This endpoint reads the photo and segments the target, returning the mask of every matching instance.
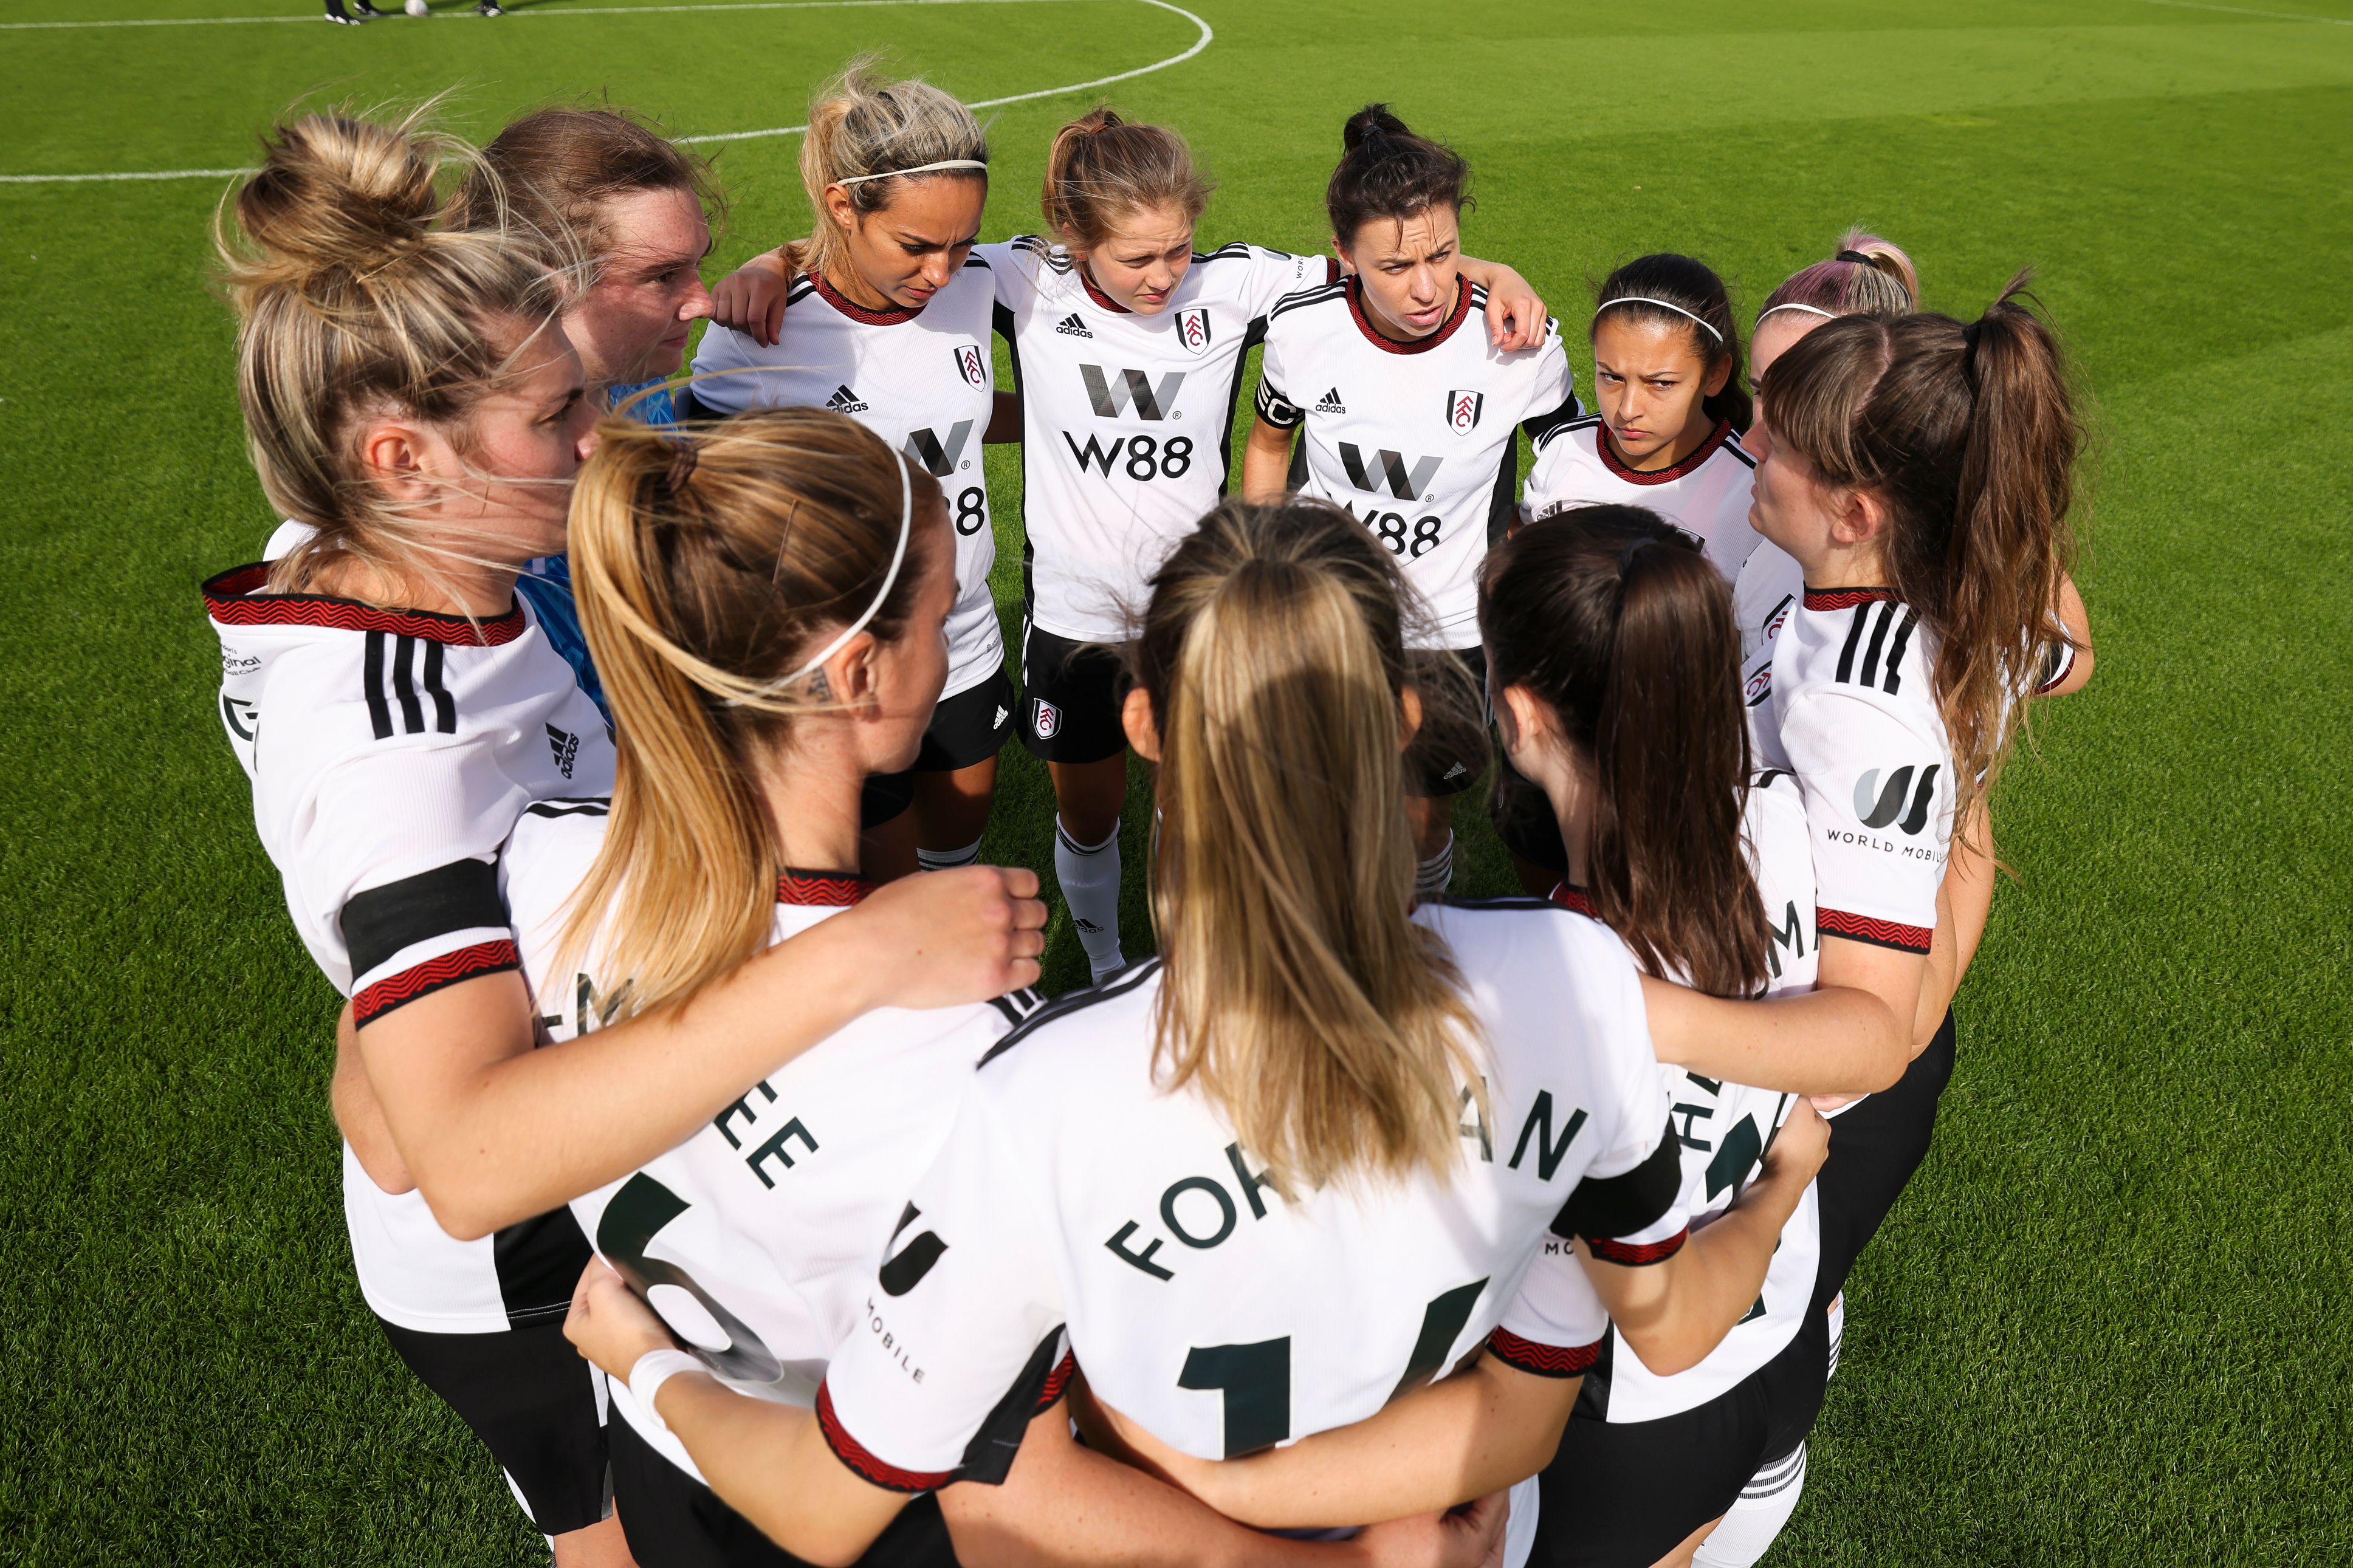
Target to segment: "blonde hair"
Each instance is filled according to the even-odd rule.
[[[618,760],[607,837],[571,905],[558,949],[575,963],[599,930],[611,936],[602,961],[638,1011],[682,1002],[769,942],[779,865],[767,816],[752,776],[756,759],[786,743],[795,716],[825,707],[804,691],[760,689],[797,668],[820,637],[851,623],[881,592],[900,537],[903,483],[912,482],[918,526],[937,510],[937,484],[855,420],[818,408],[751,411],[683,436],[616,417],[599,424],[600,445],[578,478],[571,512],[570,556],[584,630],[611,708]],[[882,643],[899,638],[934,543],[911,541],[907,560],[867,627]]]
[[[1153,705],[1162,743],[1152,900],[1166,969],[1156,1013],[1156,1062],[1170,1089],[1195,1081],[1285,1192],[1371,1176],[1449,1175],[1459,1151],[1462,1083],[1479,1083],[1472,1059],[1479,1028],[1443,941],[1409,919],[1415,859],[1404,807],[1402,693],[1408,682],[1398,571],[1365,528],[1328,503],[1294,498],[1271,507],[1229,500],[1211,511],[1161,567],[1129,661]]]
[[[1835,257],[1803,268],[1778,287],[1760,308],[1758,321],[1784,306],[1795,306],[1833,317],[1855,314],[1900,316],[1918,310],[1919,279],[1909,255],[1892,243],[1860,227],[1850,227],[1841,238]]]
[[[828,188],[847,180],[857,182],[842,186],[853,210],[862,216],[886,209],[906,181],[894,172],[954,160],[988,161],[986,133],[971,111],[951,95],[918,79],[887,81],[876,68],[875,56],[854,60],[839,78],[820,89],[813,100],[800,157],[802,180],[814,213],[811,237],[795,249],[795,267],[803,271],[839,272],[848,265],[847,237],[833,222],[824,197]],[[949,170],[913,176],[987,179],[983,170]]]
[[[431,574],[435,559],[449,552],[425,543],[414,521],[366,478],[355,439],[364,418],[386,410],[445,427],[462,452],[473,407],[513,373],[521,351],[557,311],[560,289],[533,246],[517,244],[501,220],[494,177],[481,174],[477,153],[456,139],[423,131],[423,108],[388,124],[342,112],[312,115],[276,127],[265,140],[263,167],[225,200],[214,224],[220,284],[237,314],[238,385],[249,456],[271,505],[317,531],[272,567],[270,591],[297,591],[335,559],[354,559],[391,574]],[[487,194],[488,220],[470,228],[444,194],[443,165],[472,170]]]
[[[1215,186],[1199,172],[1187,142],[1176,132],[1158,125],[1130,123],[1107,106],[1100,106],[1059,129],[1050,146],[1040,205],[1050,237],[1075,253],[1094,250],[1109,241],[1123,216],[1163,207],[1180,209],[1189,222],[1198,220]]]

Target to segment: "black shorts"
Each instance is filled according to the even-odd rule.
[[[502,1468],[535,1528],[544,1535],[561,1535],[596,1524],[612,1511],[612,1477],[596,1373],[564,1335],[560,1321],[498,1332],[444,1334],[415,1331],[378,1319],[391,1347],[427,1386],[461,1416]]]
[[[1036,626],[1025,615],[1022,651],[1021,735],[1026,748],[1041,761],[1070,764],[1092,763],[1122,754],[1127,744],[1121,713],[1128,681],[1116,647],[1072,640]]]
[[[1760,1468],[1794,1452],[1807,1436],[1820,1410],[1828,1376],[1828,1327],[1824,1313],[1810,1308],[1789,1346],[1734,1388],[1695,1409],[1645,1422],[1610,1423],[1578,1413],[1568,1423],[1555,1458],[1539,1477],[1541,1502],[1529,1568],[1648,1568],[1700,1527],[1725,1514]]]
[[[646,1568],[804,1568],[804,1561],[780,1548],[702,1482],[672,1464],[621,1418],[611,1426],[612,1464],[617,1501],[631,1553]],[[911,1500],[859,1563],[861,1568],[955,1568],[956,1561],[935,1496],[926,1493]]]
[[[1009,735],[1016,698],[1009,676],[1002,664],[983,682],[938,702],[913,766],[901,773],[869,776],[861,798],[861,826],[870,828],[894,819],[913,804],[914,773],[954,773],[997,756]]]
[[[1849,1272],[1925,1158],[1931,1142],[1940,1099],[1955,1068],[1957,1037],[1954,1017],[1949,1008],[1934,1037],[1893,1089],[1873,1094],[1833,1118],[1830,1152],[1817,1178],[1822,1248],[1816,1294],[1817,1305],[1826,1305],[1843,1287]]]
[[[1451,660],[1458,668],[1416,678],[1422,700],[1422,721],[1405,754],[1407,794],[1420,798],[1445,798],[1472,788],[1486,773],[1492,752],[1486,691],[1486,661],[1482,647],[1473,646],[1464,649],[1409,656],[1414,661]]]

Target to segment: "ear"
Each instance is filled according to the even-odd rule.
[[[385,419],[364,426],[359,438],[359,452],[363,468],[371,480],[409,499],[421,499],[432,478],[427,469],[427,448],[433,440],[427,433],[406,421]]]
[[[1883,534],[1889,521],[1888,509],[1881,497],[1868,490],[1856,489],[1847,490],[1831,521],[1831,536],[1835,543],[1846,546],[1861,545]]]
[[[1150,698],[1144,689],[1139,686],[1131,689],[1123,702],[1121,717],[1124,730],[1130,747],[1146,761],[1156,765],[1162,759],[1159,733]]]
[[[1728,383],[1732,369],[1732,359],[1727,355],[1718,360],[1704,379],[1702,384],[1703,397],[1713,397],[1721,394]]]
[[[1335,234],[1331,237],[1332,251],[1339,263],[1344,276],[1354,274],[1357,269],[1354,261],[1350,247]]]
[[[1509,685],[1497,693],[1494,713],[1505,754],[1516,770],[1532,782],[1543,787],[1560,764],[1556,718],[1549,707],[1524,685]]]
[[[1400,753],[1408,749],[1421,727],[1424,717],[1424,708],[1418,690],[1409,685],[1403,689],[1400,700],[1402,723],[1399,748]]]
[[[858,212],[848,192],[839,184],[827,185],[822,194],[825,208],[833,225],[845,235],[854,233],[857,227]]]
[[[871,633],[861,631],[827,660],[824,669],[839,708],[860,711],[860,717],[880,717],[879,689],[881,674],[876,663],[880,645]]]

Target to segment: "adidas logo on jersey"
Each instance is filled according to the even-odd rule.
[[[828,398],[825,406],[829,410],[845,415],[863,414],[869,411],[869,405],[859,398],[850,386],[845,384],[838,386],[836,392]]]
[[[1331,415],[1345,415],[1346,409],[1335,387],[1327,391],[1314,406],[1314,412]]]
[[[1094,335],[1077,313],[1072,312],[1056,325],[1055,331],[1058,334],[1092,339]]]
[[[580,744],[580,738],[552,724],[546,724],[545,729],[554,763],[565,778],[572,779]]]

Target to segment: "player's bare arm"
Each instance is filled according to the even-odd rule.
[[[796,274],[792,244],[755,256],[722,279],[712,289],[713,323],[746,333],[764,347],[774,347],[780,335],[787,292]]]
[[[1482,260],[1463,255],[1457,263],[1461,275],[1486,289],[1486,322],[1493,345],[1500,351],[1510,352],[1537,347],[1544,340],[1547,320],[1546,303],[1524,277],[1508,265]]]
[[[536,1050],[530,1000],[513,971],[479,976],[422,997],[359,1028],[359,1047],[395,1142],[439,1223],[460,1240],[481,1237],[619,1178],[668,1150],[771,1070],[881,1005],[926,1008],[983,1000],[1036,982],[1045,914],[1032,871],[975,866],[881,889],[856,909],[761,953],[681,1008],[665,1009]]]
[[[1287,489],[1293,430],[1270,423],[1261,417],[1255,419],[1244,449],[1241,486],[1243,499],[1256,502],[1278,501]]]
[[[1815,992],[1756,1000],[1718,998],[1646,975],[1641,981],[1653,1043],[1659,1060],[1708,1076],[1766,1089],[1805,1094],[1864,1094],[1886,1089],[1899,1079],[1912,1054],[1908,1009],[1900,1016],[1875,991],[1864,986],[1837,984],[1830,976],[1829,950],[1833,939],[1824,940],[1821,985]],[[1917,955],[1893,954],[1919,966]]]

